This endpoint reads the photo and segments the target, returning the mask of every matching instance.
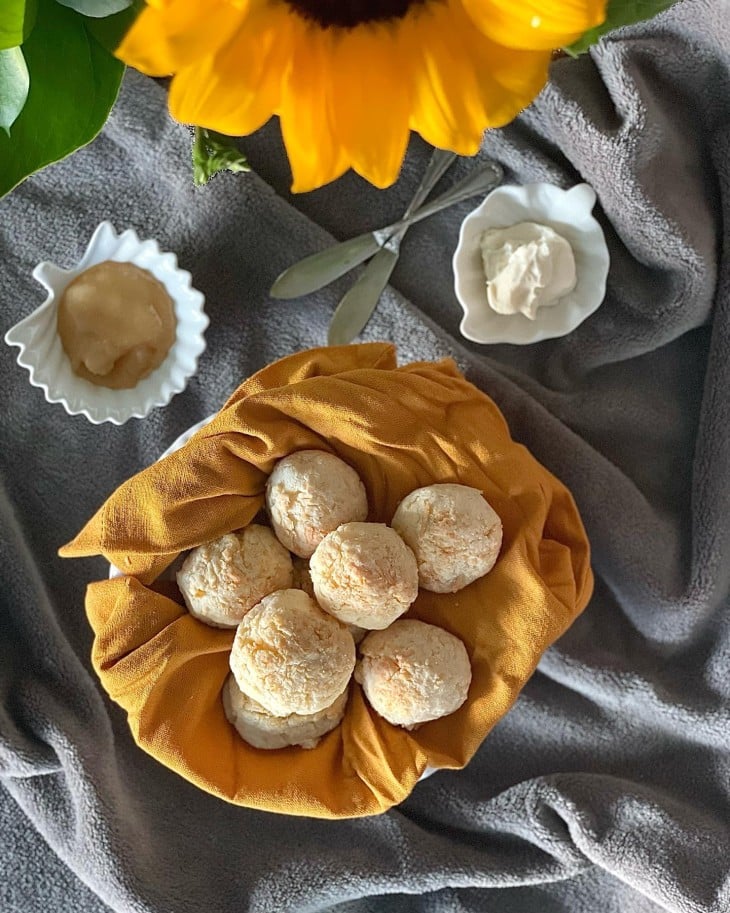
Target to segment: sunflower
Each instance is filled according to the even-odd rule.
[[[293,176],[293,191],[308,191],[335,179],[350,167],[379,188],[396,180],[412,128],[432,145],[466,155],[477,153],[484,129],[505,124],[531,102],[545,84],[552,49],[571,42],[605,19],[605,0],[259,0],[150,0],[116,52],[123,61],[152,76],[174,75],[169,94],[170,111],[176,119],[233,136],[250,134],[278,114]]]

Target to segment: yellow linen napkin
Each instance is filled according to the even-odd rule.
[[[371,815],[382,812],[407,797],[426,767],[463,768],[531,676],[543,651],[563,633],[589,601],[593,584],[587,538],[574,501],[565,487],[510,436],[504,418],[490,398],[466,381],[451,360],[396,366],[395,348],[384,343],[308,350],[275,362],[242,384],[213,420],[181,449],[138,474],[117,489],[73,541],[59,551],[64,558],[102,554],[128,576],[89,584],[85,607],[95,635],[92,662],[107,693],[125,709],[134,738],[145,751],[198,786],[232,803],[276,812],[330,818]],[[416,488],[438,482],[457,482],[480,489],[502,519],[505,541],[493,571],[455,595],[421,592],[406,616],[437,624],[464,640],[472,664],[473,678],[467,701],[456,713],[407,733],[372,712],[354,680],[344,722],[311,750],[297,748],[263,751],[246,745],[225,718],[221,698],[234,631],[212,629],[193,618],[155,579],[181,552],[248,524],[262,507],[266,479],[278,459],[301,448],[332,451],[356,469],[367,488],[370,521],[389,523],[401,498]]]

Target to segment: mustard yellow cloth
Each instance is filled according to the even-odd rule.
[[[305,351],[268,366],[241,385],[213,420],[181,449],[122,484],[60,555],[68,558],[102,554],[129,576],[89,584],[85,606],[94,632],[93,665],[110,697],[125,709],[134,739],[152,756],[202,788],[232,803],[282,813],[330,818],[373,815],[406,798],[427,766],[456,769],[466,764],[532,674],[543,651],[562,634],[588,602],[593,586],[587,538],[573,499],[564,486],[509,436],[507,425],[493,401],[465,380],[451,360],[396,367],[395,348],[384,343]],[[188,614],[171,584],[154,583],[160,573],[183,551],[248,524],[262,507],[265,481],[277,460],[296,450],[311,448],[333,451],[357,470],[367,489],[371,521],[389,523],[400,500],[415,488],[437,482],[458,482],[480,489],[503,520],[504,543],[494,570],[454,596],[421,592],[408,615],[441,626],[463,639],[472,661],[473,679],[466,704],[454,714],[408,733],[373,714],[354,681],[345,719],[313,749],[256,750],[241,740],[224,716],[221,698],[234,632],[207,627]]]

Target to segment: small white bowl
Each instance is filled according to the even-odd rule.
[[[80,262],[72,269],[65,270],[49,262],[39,263],[32,275],[49,292],[43,304],[5,334],[5,342],[20,349],[16,362],[29,371],[31,384],[42,389],[48,403],[61,403],[70,415],[83,414],[91,423],[100,424],[106,421],[121,425],[130,418],[143,418],[154,408],[166,405],[174,395],[182,391],[196,370],[199,357],[205,349],[204,332],[210,322],[203,311],[204,295],[192,287],[190,273],[179,268],[175,254],[161,251],[155,240],[140,240],[135,231],[127,230],[118,235],[111,223],[104,221],[97,227]],[[162,364],[133,388],[116,390],[92,384],[74,373],[57,331],[57,315],[58,303],[68,284],[89,267],[107,260],[132,263],[154,275],[165,287],[173,301],[177,324],[175,341]]]
[[[453,261],[456,295],[465,313],[459,329],[465,338],[480,343],[500,343],[527,344],[568,334],[597,309],[604,299],[609,263],[609,256],[603,231],[591,212],[596,200],[596,193],[588,184],[579,184],[567,191],[543,182],[521,186],[502,186],[490,193],[481,204],[464,219]],[[480,237],[486,229],[503,228],[525,221],[535,222],[551,227],[569,242],[573,250],[576,265],[577,283],[575,289],[553,306],[540,308],[534,321],[521,314],[509,315],[498,314],[488,304],[486,283],[480,247]]]

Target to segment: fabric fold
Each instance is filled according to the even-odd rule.
[[[122,484],[61,554],[64,558],[101,554],[127,575],[89,585],[85,607],[95,634],[92,662],[105,690],[126,712],[136,742],[154,757],[204,789],[232,803],[283,813],[321,817],[354,817],[382,812],[406,798],[427,767],[462,768],[513,702],[543,653],[586,605],[593,587],[587,538],[573,500],[562,484],[510,437],[506,422],[489,398],[465,380],[451,360],[397,367],[394,347],[374,344],[300,352],[278,361],[243,383],[213,420],[180,449]],[[311,751],[296,748],[263,753],[237,738],[224,716],[220,695],[226,678],[233,632],[209,628],[189,615],[180,602],[151,587],[156,578],[182,551],[249,524],[261,507],[266,478],[279,458],[302,448],[333,451],[357,470],[367,489],[370,521],[389,523],[400,500],[417,487],[438,482],[457,482],[479,488],[503,520],[503,551],[492,572],[455,595],[421,592],[408,615],[445,627],[466,642],[474,678],[467,703],[454,714],[407,733],[372,713],[354,681],[344,723]]]

